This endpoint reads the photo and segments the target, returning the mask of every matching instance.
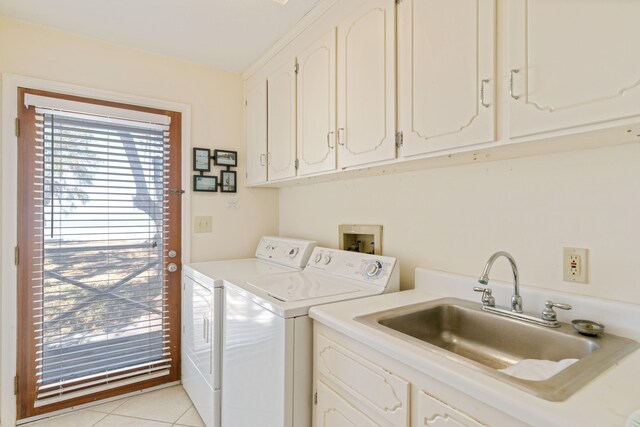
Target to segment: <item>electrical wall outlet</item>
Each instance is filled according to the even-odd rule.
[[[194,233],[212,233],[212,216],[195,216],[195,227]]]
[[[563,250],[563,281],[587,284],[588,282],[588,249],[580,248],[569,248],[565,247]]]

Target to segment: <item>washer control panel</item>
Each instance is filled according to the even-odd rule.
[[[298,268],[303,268],[307,263],[314,247],[316,242],[302,240],[277,237],[265,236],[260,240],[255,253],[256,258],[266,260],[287,266]]]
[[[383,287],[386,287],[397,267],[397,261],[395,258],[377,255],[372,255],[320,247],[316,247],[308,261],[306,269],[311,271],[318,270],[341,277],[353,279],[370,283]]]

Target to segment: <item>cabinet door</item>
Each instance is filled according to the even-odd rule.
[[[295,61],[287,64],[268,78],[268,175],[269,181],[293,177],[296,173],[295,163],[296,157],[295,131],[296,105],[296,84]]]
[[[514,137],[571,128],[639,115],[640,111],[640,36],[640,2],[625,0],[508,0],[509,64],[507,76],[511,83],[509,114],[510,135]]]
[[[417,413],[418,415],[417,426],[442,427],[486,427],[487,425],[480,422],[436,399],[422,391],[419,391],[418,400],[417,404],[418,408]]]
[[[263,81],[247,93],[245,115],[246,163],[246,184],[256,184],[267,182],[267,168],[266,164],[267,150],[267,82]]]
[[[494,92],[495,0],[456,1],[444,0],[405,0],[398,6],[399,22],[398,39],[399,81],[399,128],[403,133],[403,155],[407,156],[493,141],[495,137],[494,128]]]
[[[338,141],[339,145],[338,164],[341,168],[392,159],[396,156],[395,137],[395,0],[370,0],[338,26]]]
[[[322,382],[318,380],[316,389],[317,395],[317,403],[315,407],[314,427],[354,427],[377,426],[377,424],[372,421],[361,412],[341,397],[334,391]]]
[[[331,31],[301,54],[298,58],[299,68],[297,90],[297,137],[299,166],[297,175],[305,175],[332,170],[336,168],[335,132],[336,106],[336,30]]]

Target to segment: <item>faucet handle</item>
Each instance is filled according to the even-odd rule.
[[[492,295],[492,288],[487,288],[475,287],[472,289],[476,292],[482,292],[482,298],[481,300],[483,304],[483,306],[489,306],[494,307],[495,305],[495,299]]]
[[[545,307],[542,313],[542,319],[549,321],[557,321],[557,314],[554,309],[555,308],[563,309],[564,310],[568,310],[572,309],[572,306],[568,304],[555,303],[549,300],[545,301]]]

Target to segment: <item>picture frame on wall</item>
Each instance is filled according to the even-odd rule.
[[[226,193],[237,193],[237,175],[235,171],[221,171],[220,179],[221,185],[221,192]]]
[[[193,191],[210,192],[218,192],[218,176],[209,176],[195,175],[193,183]]]
[[[202,148],[193,148],[193,170],[200,172],[209,172],[211,169],[210,163],[211,153],[210,149]]]
[[[237,167],[237,151],[220,150],[216,149],[214,152],[214,165],[218,166],[222,166]]]

